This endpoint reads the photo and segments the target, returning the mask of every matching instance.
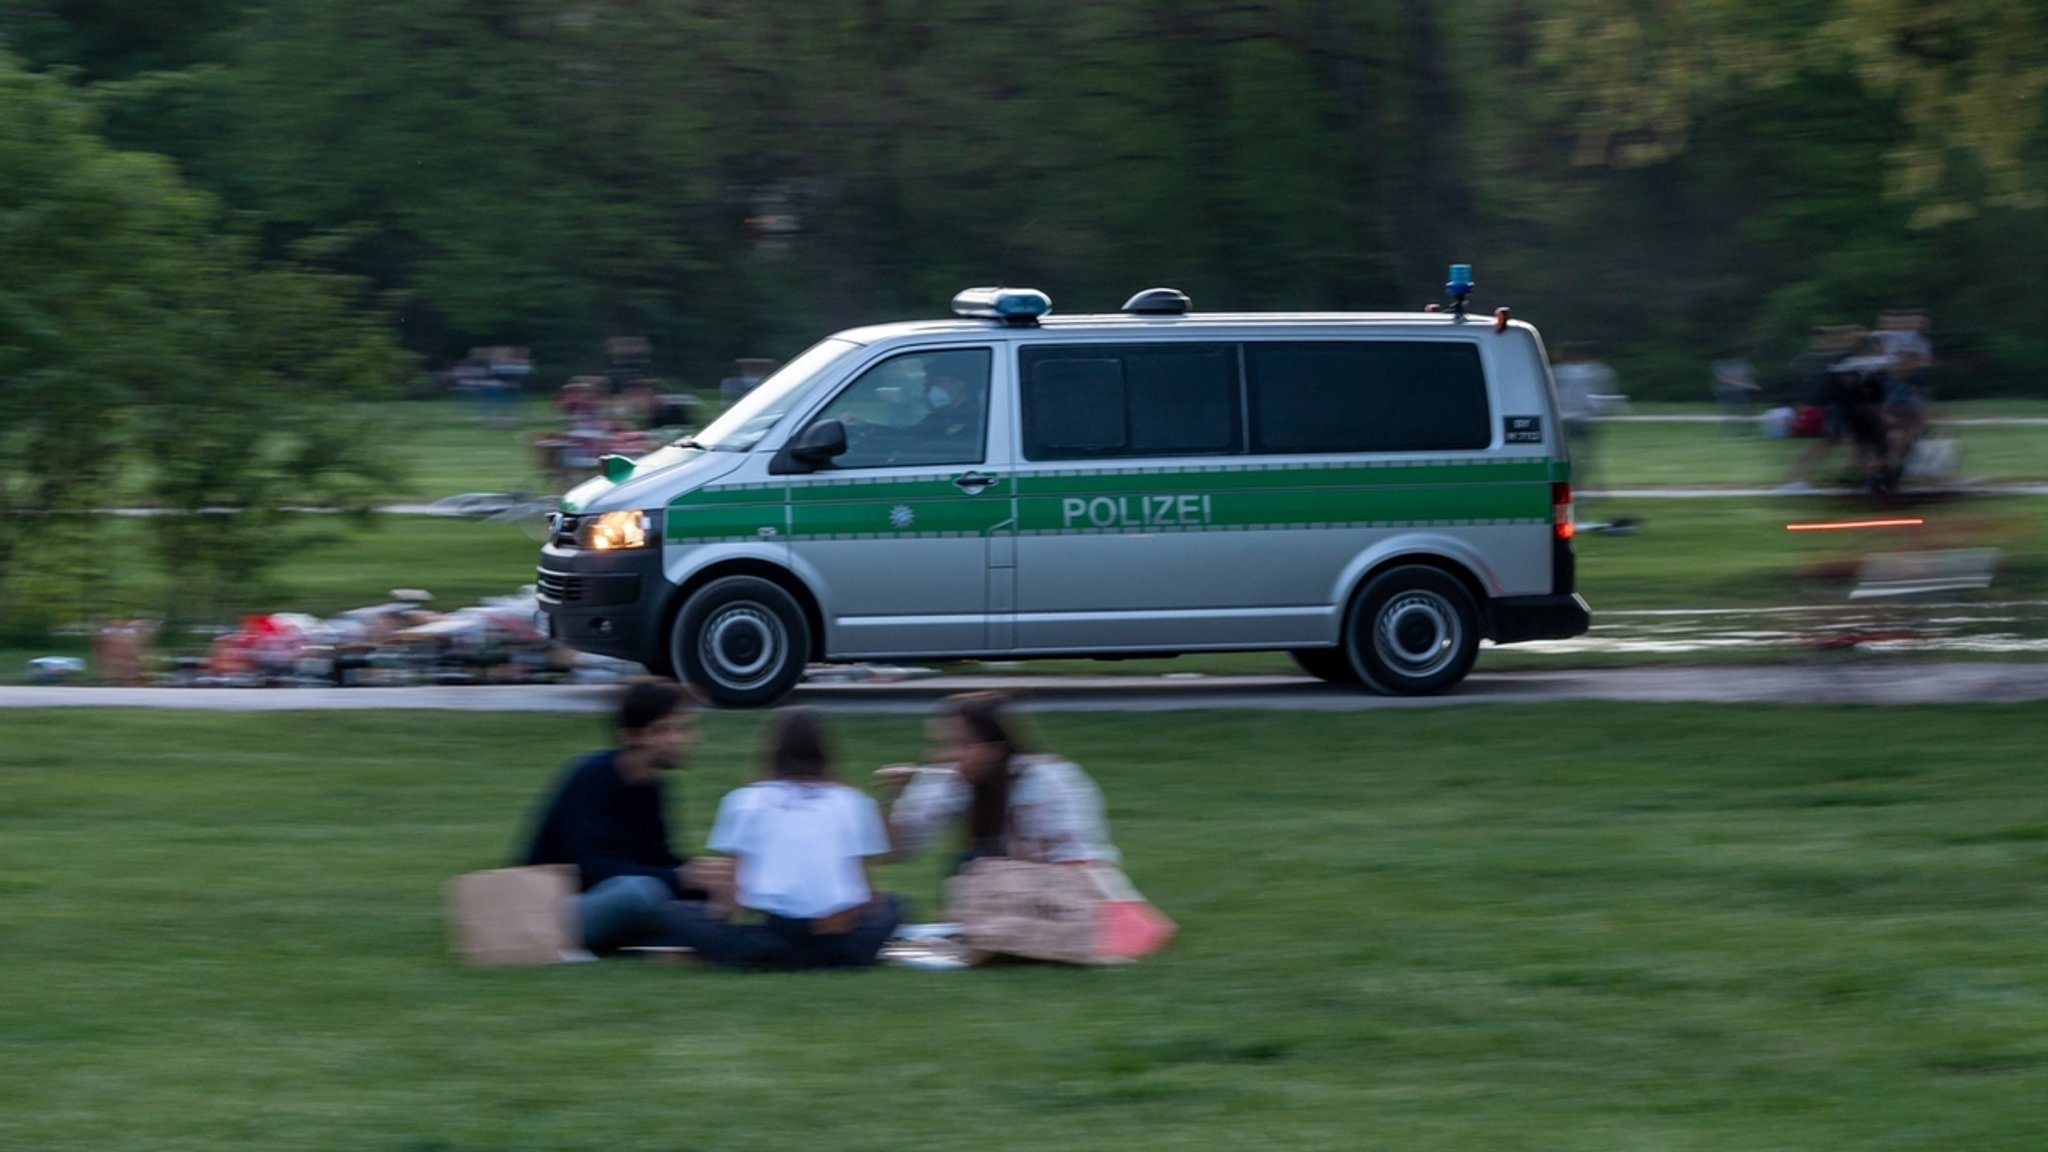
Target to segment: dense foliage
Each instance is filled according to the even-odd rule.
[[[112,149],[98,136],[96,117],[75,89],[0,55],[0,347],[0,512],[11,528],[0,536],[0,621],[16,631],[110,606],[105,591],[117,575],[109,510],[128,503],[151,506],[150,535],[157,563],[182,575],[183,608],[203,609],[223,587],[250,584],[306,536],[306,518],[286,515],[291,506],[363,507],[382,472],[375,439],[330,400],[378,394],[401,376],[404,355],[343,279],[257,256],[255,239],[236,231],[207,194],[190,189],[162,156]]]
[[[248,584],[295,543],[286,505],[360,506],[378,466],[368,433],[327,401],[374,394],[479,344],[533,346],[544,384],[598,365],[607,336],[651,337],[658,372],[706,386],[738,355],[788,356],[824,330],[939,311],[958,287],[995,281],[1039,285],[1067,312],[1112,308],[1137,287],[1172,283],[1206,309],[1414,307],[1433,296],[1451,259],[1477,264],[1484,307],[1507,301],[1558,342],[1592,341],[1635,396],[1704,397],[1710,358],[1747,355],[1768,382],[1816,323],[1867,322],[1885,306],[1930,308],[1947,396],[2030,391],[2047,366],[2048,6],[1957,0],[1484,0],[1462,7],[1363,0],[1133,0],[1019,7],[990,0],[822,0],[797,8],[719,0],[0,0],[0,513],[43,518],[0,542],[0,595],[69,613],[49,587],[86,605],[107,562],[89,511],[117,498],[168,508],[152,533],[160,559],[197,589]]]
[[[120,145],[171,156],[195,182],[258,218],[271,253],[319,237],[328,263],[391,293],[407,346],[441,362],[480,342],[533,344],[549,376],[594,364],[606,335],[652,336],[662,368],[701,385],[733,355],[786,355],[826,328],[937,311],[957,287],[995,280],[1044,286],[1065,311],[1113,307],[1138,286],[1175,283],[1206,307],[1411,307],[1433,296],[1447,260],[1475,262],[1486,302],[1508,301],[1559,340],[1598,341],[1635,394],[1703,395],[1707,358],[1744,351],[1769,374],[1814,323],[1867,321],[1886,305],[1931,308],[1952,392],[2026,389],[2048,362],[2048,294],[2035,267],[2048,242],[2042,193],[2048,9],[1975,0],[1487,0],[1463,7],[1342,0],[1143,0],[1018,7],[989,0],[826,0],[796,8],[718,0],[6,0],[0,35],[98,95]]]

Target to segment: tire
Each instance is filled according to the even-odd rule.
[[[734,708],[766,707],[783,700],[803,677],[810,648],[809,626],[801,607],[788,591],[768,580],[751,576],[730,576],[713,581],[692,595],[677,617],[670,639],[670,658],[683,679],[717,705]]]
[[[1476,658],[1480,638],[1478,613],[1471,594],[1462,582],[1440,569],[1411,565],[1391,569],[1373,578],[1359,594],[1350,617],[1347,649],[1353,669],[1368,686],[1385,695],[1427,695],[1446,691],[1466,677]]]
[[[1352,664],[1347,647],[1300,649],[1291,650],[1289,654],[1297,666],[1307,674],[1327,682],[1341,684],[1356,684],[1360,682],[1359,674]]]

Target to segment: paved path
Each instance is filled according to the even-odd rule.
[[[1814,488],[1801,492],[1787,492],[1777,487],[1659,486],[1655,487],[1586,490],[1575,493],[1582,499],[1614,498],[1691,500],[1700,499],[1766,497],[1806,498],[1815,497],[1843,497],[1868,495],[1859,489],[1844,487]],[[1902,497],[1941,495],[2006,496],[2048,496],[2048,483],[1982,483],[1947,486],[1917,486],[1909,480],[1901,490]]]
[[[1595,421],[1603,423],[1669,423],[1692,424],[1758,423],[1761,418],[1757,415],[1732,417],[1708,414],[1627,414],[1619,415],[1596,416]],[[1997,416],[1938,419],[1932,422],[1936,427],[1982,426],[2048,426],[2048,417]]]
[[[2048,701],[2048,663],[1931,663],[1859,659],[1765,666],[1672,667],[1476,674],[1452,695],[1418,699],[1380,697],[1297,677],[994,676],[948,677],[892,682],[813,684],[800,689],[792,701],[834,712],[919,713],[943,695],[964,690],[997,689],[1017,694],[1019,707],[1043,711],[1150,712],[1184,710],[1275,710],[1348,711],[1577,700],[1649,702],[1923,704]],[[138,688],[50,686],[0,687],[0,707],[121,707],[240,712],[409,709],[469,711],[596,712],[608,709],[615,689],[602,684],[565,686],[441,686],[406,688]]]

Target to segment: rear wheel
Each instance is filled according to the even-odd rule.
[[[802,609],[790,593],[773,582],[754,576],[731,576],[716,580],[694,593],[678,615],[670,640],[670,658],[684,681],[700,689],[713,703],[734,708],[762,707],[776,703],[789,694],[804,675],[810,646],[809,627]]]
[[[1446,691],[1467,676],[1476,658],[1479,640],[1478,613],[1471,594],[1459,580],[1440,569],[1410,565],[1391,569],[1374,578],[1360,593],[1351,617],[1347,649],[1353,669],[1373,689],[1390,695],[1424,695]]]
[[[1358,684],[1360,677],[1351,663],[1347,649],[1343,647],[1303,649],[1292,650],[1289,654],[1298,667],[1308,674],[1327,682],[1343,684]]]

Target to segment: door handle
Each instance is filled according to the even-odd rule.
[[[971,494],[976,494],[997,482],[995,476],[970,471],[955,479],[954,484],[964,492]]]

